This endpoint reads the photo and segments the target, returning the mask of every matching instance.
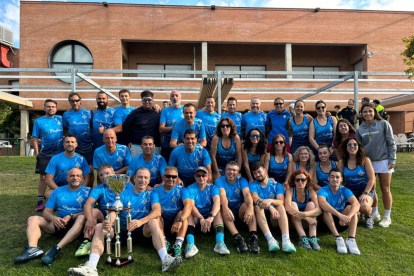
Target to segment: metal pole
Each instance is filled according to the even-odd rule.
[[[77,69],[74,68],[70,69],[71,75],[71,92],[74,93],[76,92],[76,70]]]
[[[358,77],[359,71],[355,71],[354,74],[354,98],[355,106],[354,106],[357,113],[358,115],[359,113],[359,108],[358,91]],[[359,121],[356,125],[357,129],[359,126]]]
[[[223,71],[219,70],[217,72],[217,79],[218,87],[217,85],[218,99],[218,113],[221,114],[222,94],[221,96],[222,82],[222,72]]]

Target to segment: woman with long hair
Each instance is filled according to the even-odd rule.
[[[336,129],[336,134],[333,142],[333,146],[335,150],[336,155],[339,161],[341,158],[341,154],[339,149],[343,141],[344,141],[349,137],[353,137],[353,139],[356,135],[356,130],[354,126],[346,119],[340,119],[337,124]]]
[[[248,182],[250,183],[254,181],[250,168],[252,164],[259,161],[266,165],[266,148],[267,144],[263,133],[257,128],[253,128],[247,133],[245,142],[242,147],[242,153],[244,169],[243,176],[250,181]]]
[[[336,162],[329,159],[330,153],[330,148],[325,144],[321,144],[318,148],[318,156],[320,161],[318,162],[317,163],[316,168],[317,184],[315,180],[314,187],[314,188],[317,192],[321,187],[329,185],[329,174],[330,170],[337,167],[337,163]]]
[[[293,157],[293,167],[292,171],[294,172],[294,171],[302,169],[309,173],[311,176],[312,180],[316,179],[316,170],[315,157],[312,151],[309,147],[305,146],[300,146],[296,151]]]
[[[287,130],[290,138],[291,152],[292,156],[300,146],[307,146],[311,148],[311,145],[309,141],[309,127],[310,123],[313,119],[312,116],[302,113],[304,112],[305,104],[303,100],[297,100],[294,105],[295,116],[289,119],[287,125]]]
[[[268,176],[278,182],[285,186],[287,183],[287,176],[291,174],[293,160],[292,156],[287,152],[286,147],[286,141],[284,135],[278,134],[274,136],[272,143],[270,151],[267,155],[269,155],[265,158],[269,160],[268,167]]]

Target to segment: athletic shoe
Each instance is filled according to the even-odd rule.
[[[354,238],[347,238],[346,241],[346,246],[351,254],[360,255],[360,252],[357,246],[357,244]]]
[[[60,254],[61,250],[57,245],[53,245],[46,253],[42,258],[41,260],[44,265],[46,265],[50,266],[56,257]]]
[[[182,250],[181,246],[180,246],[176,244],[174,244],[172,248],[174,253],[174,257],[182,257]]]
[[[26,245],[24,250],[21,255],[15,258],[14,261],[15,264],[21,264],[27,262],[40,256],[44,253],[40,248],[41,247],[31,247],[28,245]]]
[[[377,211],[376,213],[372,213],[371,216],[371,218],[375,221],[380,221],[381,219],[381,217],[379,213]]]
[[[217,242],[214,248],[214,250],[215,252],[220,254],[223,255],[229,255],[230,253],[230,252],[227,248],[224,242],[225,241],[220,241],[218,242]]]
[[[71,276],[98,276],[98,274],[97,269],[95,269],[89,266],[89,262],[88,261],[84,264],[80,265],[76,268],[69,268],[67,272],[68,275]]]
[[[37,207],[36,205],[35,211],[40,212],[41,210],[42,212],[45,207],[45,204],[43,200],[37,202]]]
[[[295,253],[296,251],[295,247],[294,246],[290,240],[286,240],[288,241],[282,241],[282,250],[287,253]],[[308,245],[309,247],[309,244]]]
[[[259,241],[258,235],[254,234],[250,236],[249,240],[250,252],[257,254],[260,252]]]
[[[170,271],[174,269],[179,267],[182,263],[182,258],[180,257],[173,257],[167,254],[164,260],[163,262],[162,260],[162,272],[165,272]]]
[[[319,246],[318,241],[319,239],[315,237],[317,236],[314,236],[308,239],[309,243],[311,246],[313,250],[318,251],[320,250],[320,246]]]
[[[165,241],[165,244],[167,252],[170,252],[171,246],[169,241]]]
[[[300,237],[299,241],[299,245],[305,249],[312,250],[312,248],[307,237],[305,236],[301,236],[303,237]]]
[[[390,226],[391,224],[391,218],[389,217],[385,217],[384,215],[384,218],[382,220],[379,224],[379,226],[386,228]]]
[[[272,238],[269,242],[268,240],[269,251],[276,251],[280,249],[278,241],[272,237]]]
[[[237,248],[238,252],[242,254],[243,253],[247,251],[248,249],[248,248],[243,238],[239,233],[234,239],[235,239],[235,241]]]
[[[75,255],[77,257],[88,255],[90,254],[91,241],[90,243],[88,240],[84,240],[76,252]]]
[[[186,248],[185,258],[190,258],[194,256],[198,253],[198,249],[194,244],[190,242],[191,243],[187,243]]]
[[[364,227],[370,229],[372,229],[374,225],[374,221],[373,221],[372,217],[367,217],[366,216],[365,221]]]
[[[347,252],[347,248],[344,241],[342,237],[337,237],[339,238],[335,238],[337,246],[337,249],[338,253],[346,254]]]

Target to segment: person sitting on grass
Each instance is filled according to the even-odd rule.
[[[42,263],[50,266],[54,260],[60,253],[63,247],[69,243],[81,233],[85,220],[83,213],[85,203],[89,195],[90,188],[82,185],[84,179],[81,170],[76,168],[71,168],[68,173],[67,180],[69,184],[58,188],[52,192],[43,212],[43,217],[37,216],[32,216],[28,218],[27,235],[28,244],[22,254],[14,259],[14,264],[21,264],[43,255],[43,251],[38,246],[38,240],[40,239],[42,230],[48,234],[58,237],[64,237],[59,243],[52,246],[41,259]],[[54,210],[57,210],[56,217],[53,213]]]
[[[320,248],[316,235],[317,229],[317,218],[321,213],[316,194],[312,187],[312,180],[310,175],[305,170],[301,169],[291,174],[288,181],[289,188],[286,190],[285,207],[288,214],[291,215],[292,221],[299,236],[299,244],[306,249],[318,251]],[[302,222],[305,222],[309,227],[309,237],[307,239]]]
[[[318,192],[318,200],[320,207],[323,211],[323,218],[325,223],[335,238],[338,252],[339,253],[347,254],[347,249],[353,254],[360,255],[355,238],[358,220],[357,212],[359,211],[360,205],[357,199],[349,189],[341,185],[343,180],[342,173],[338,168],[332,168],[329,174],[329,178],[330,184],[321,188]],[[345,243],[339,233],[349,229],[349,235]]]

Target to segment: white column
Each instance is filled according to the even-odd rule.
[[[285,46],[285,71],[292,71],[292,44],[288,43]],[[285,77],[289,78],[292,78],[292,75],[288,75]]]
[[[208,47],[207,42],[202,42],[202,49],[201,53],[202,57],[201,63],[202,67],[202,71],[207,71],[208,69]],[[207,77],[207,75],[203,75],[202,77]]]
[[[25,156],[26,144],[29,131],[29,114],[28,110],[22,110],[20,111],[21,115],[21,119],[20,124],[21,125],[20,130],[20,138],[24,139],[24,141],[20,140],[20,154],[21,156]]]

